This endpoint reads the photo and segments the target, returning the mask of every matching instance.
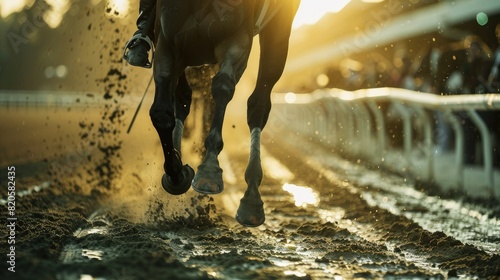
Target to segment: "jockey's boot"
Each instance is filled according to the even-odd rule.
[[[152,61],[149,61],[149,51],[153,48],[153,44],[152,40],[154,32],[153,29],[154,18],[149,18],[155,16],[153,12],[156,2],[155,0],[140,0],[139,8],[140,12],[137,23],[138,30],[134,33],[132,37],[125,46],[123,58],[130,64],[134,66],[149,68],[152,66]]]

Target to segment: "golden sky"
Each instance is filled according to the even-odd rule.
[[[294,29],[307,24],[313,24],[319,20],[324,14],[332,12],[338,12],[351,1],[349,0],[303,0],[295,19],[294,24]],[[53,28],[58,26],[63,16],[69,9],[70,0],[46,0],[53,8],[52,12],[44,16],[44,18],[49,26]],[[35,0],[0,0],[0,16],[4,18],[13,13],[18,12],[26,7],[34,4]],[[118,11],[120,15],[126,14],[130,9],[130,0],[107,0],[108,4]],[[94,0],[93,3],[96,4],[102,0]]]

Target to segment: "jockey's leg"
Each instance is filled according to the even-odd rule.
[[[150,68],[152,63],[149,60],[149,53],[151,46],[154,33],[153,26],[154,18],[151,19],[151,24],[148,24],[149,18],[153,16],[153,11],[156,4],[156,0],[140,0],[139,9],[139,16],[136,23],[138,30],[133,35],[132,39],[128,42],[125,50],[124,59],[132,65]]]

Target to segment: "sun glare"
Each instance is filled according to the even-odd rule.
[[[294,200],[297,207],[306,207],[309,205],[317,206],[319,203],[319,197],[317,193],[312,189],[308,187],[302,186],[298,186],[293,184],[285,183],[282,188],[286,191],[293,195]]]
[[[61,22],[64,15],[69,9],[72,3],[68,0],[44,0],[52,7],[44,13],[43,18],[48,25],[53,28],[57,27]],[[5,18],[14,13],[22,11],[24,8],[32,6],[35,2],[35,0],[0,0],[0,17]],[[111,16],[116,17],[124,17],[130,10],[130,0],[107,0],[106,3],[108,7],[112,10]],[[94,5],[98,4],[103,0],[91,0],[91,4]]]
[[[347,5],[351,0],[303,0],[301,3],[293,24],[293,28],[297,28],[306,25],[310,25],[315,23],[320,20],[322,16],[328,13],[334,13],[339,11]],[[33,4],[35,0],[0,0],[0,16],[4,18],[13,13],[21,11],[25,7]],[[128,13],[130,6],[129,0],[108,0],[106,3],[119,13],[115,16],[122,16]],[[57,25],[59,18],[58,14],[61,15],[61,10],[65,10],[68,6],[66,1],[54,0],[56,1],[49,1],[57,10],[49,21],[52,21],[50,25]],[[92,4],[96,4],[102,0],[92,0]]]
[[[321,19],[325,14],[330,13],[335,13],[339,11],[345,7],[351,0],[302,0],[293,24],[293,28],[298,28],[304,25],[310,25],[315,23]]]
[[[52,8],[44,13],[43,17],[46,23],[52,28],[57,28],[62,21],[63,19],[64,14],[69,10],[71,4],[69,0],[46,0],[47,4],[49,4]]]
[[[42,16],[45,22],[52,28],[56,28],[60,24],[65,13],[69,10],[70,6],[70,0],[44,0],[51,8],[45,11]],[[13,13],[19,12],[27,7],[31,7],[35,2],[35,0],[19,0],[15,1],[9,0],[0,0],[0,15],[3,19],[7,17]]]
[[[121,18],[126,16],[129,12],[130,8],[130,5],[129,0],[109,0],[107,4],[112,10],[111,16],[112,14],[112,16]]]
[[[28,6],[28,2],[32,2],[34,1],[19,0],[15,1],[9,0],[0,0],[0,17],[5,18],[11,14],[17,12],[21,11],[27,4]]]

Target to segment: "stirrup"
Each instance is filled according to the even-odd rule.
[[[143,36],[143,34],[139,33],[137,34],[136,34],[129,40],[125,46],[123,53],[123,59],[132,65],[147,68],[151,68],[153,64],[154,56],[154,45],[152,41],[149,37],[150,36]],[[150,49],[152,52],[151,57],[151,61],[149,61],[144,65],[137,65],[130,63],[127,56],[130,48],[136,41],[137,40],[142,40],[149,44]]]

